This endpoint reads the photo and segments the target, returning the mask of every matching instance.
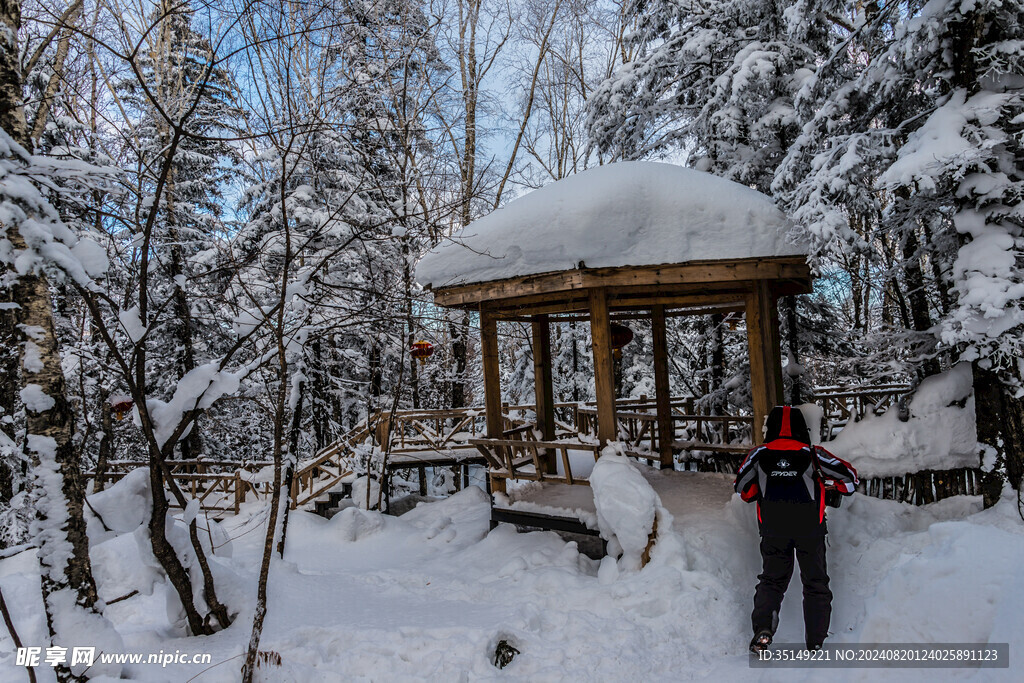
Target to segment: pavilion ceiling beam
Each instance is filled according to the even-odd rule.
[[[669,316],[701,314],[705,311],[717,312],[742,311],[747,292],[737,292],[718,294],[697,294],[670,296],[649,295],[646,297],[634,296],[627,299],[609,297],[608,304],[612,317],[630,317],[621,315],[625,312],[639,312],[649,317],[652,306],[659,305],[665,307]],[[577,302],[573,301],[530,305],[502,306],[489,307],[490,310],[503,319],[544,314],[570,314],[575,313],[586,316],[589,306],[588,302]],[[693,313],[680,309],[695,309]]]
[[[689,316],[736,313],[745,313],[745,303],[671,310],[666,310],[665,317],[669,318]],[[618,321],[647,320],[652,318],[652,312],[638,309],[623,311],[611,310],[609,316],[611,320]],[[580,322],[589,322],[590,316],[586,313],[570,313],[566,314],[549,314],[549,322],[553,323]],[[513,322],[532,323],[533,315],[510,314],[501,313],[496,316],[503,321]]]
[[[584,269],[511,278],[492,282],[434,288],[435,303],[442,306],[458,306],[530,296],[561,293],[598,287],[616,287],[699,284],[706,290],[727,287],[729,283],[757,280],[790,280],[807,283],[804,287],[809,287],[810,271],[803,257],[773,257],[735,260],[725,260],[652,267],[628,267]]]

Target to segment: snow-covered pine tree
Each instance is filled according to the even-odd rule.
[[[132,131],[137,142],[137,201],[144,203],[160,180],[156,174],[166,166],[166,178],[151,242],[156,267],[150,279],[154,299],[171,302],[164,316],[143,323],[151,327],[152,351],[158,370],[150,381],[170,392],[176,380],[222,352],[226,343],[218,325],[212,322],[216,293],[224,288],[220,242],[227,231],[222,217],[225,187],[237,178],[241,160],[237,147],[223,138],[237,136],[244,126],[232,75],[224,68],[212,65],[213,49],[208,40],[192,24],[196,16],[190,4],[163,0],[149,17],[155,28],[136,62],[137,76],[123,80],[119,88],[123,102],[138,114]],[[189,460],[202,454],[200,431],[196,424],[180,442],[181,457]],[[184,121],[184,127],[172,159],[164,159],[171,149],[174,126]]]
[[[1024,118],[1024,58],[1020,49],[1024,11],[1020,2],[961,3],[948,0],[871,5],[855,17],[848,40],[821,69],[804,94],[808,123],[779,171],[775,188],[787,191],[798,216],[820,243],[864,243],[865,235],[850,231],[852,213],[875,217],[883,248],[900,248],[910,297],[924,292],[930,279],[932,290],[949,290],[948,306],[930,307],[922,299],[908,301],[917,337],[930,337],[932,346],[956,359],[974,362],[980,440],[997,446],[1011,484],[1018,488],[1024,468],[1024,413],[1020,398],[1024,279],[1018,254],[1024,245],[1020,207],[1024,180],[1021,123]],[[990,505],[999,491],[997,481],[985,498]]]
[[[635,58],[622,66],[596,90],[588,102],[590,110],[588,125],[592,143],[608,159],[637,159],[682,148],[689,151],[695,167],[767,191],[775,168],[800,129],[792,99],[814,71],[815,63],[828,41],[827,23],[817,3],[757,0],[725,0],[673,2],[632,2],[626,11],[633,27],[630,40],[635,47]]]

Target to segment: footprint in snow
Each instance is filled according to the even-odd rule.
[[[440,518],[427,528],[425,536],[428,540],[437,537],[443,531],[448,530],[450,533],[450,538],[446,538],[442,540],[449,541],[454,538],[455,530],[451,528],[452,521],[450,517],[445,516]]]

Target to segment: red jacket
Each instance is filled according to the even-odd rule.
[[[814,536],[825,534],[825,495],[826,481],[843,495],[850,495],[855,491],[858,480],[856,471],[851,465],[819,446],[811,446],[808,432],[800,410],[788,406],[780,406],[773,409],[768,420],[768,441],[750,451],[738,471],[734,486],[744,501],[757,501],[759,526],[762,535],[796,537]]]

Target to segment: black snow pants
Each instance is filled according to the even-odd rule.
[[[755,591],[752,625],[755,633],[765,629],[774,633],[777,623],[777,616],[794,569],[794,550],[799,564],[801,580],[803,585],[803,604],[806,644],[810,647],[821,645],[826,637],[830,621],[832,593],[829,588],[829,578],[827,572],[824,535],[820,536],[794,538],[770,536],[762,536],[760,546],[763,562],[763,571]]]

